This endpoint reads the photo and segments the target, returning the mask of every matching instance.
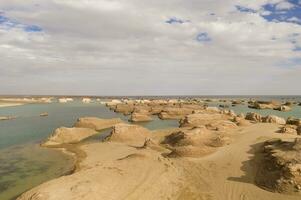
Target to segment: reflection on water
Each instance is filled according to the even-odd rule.
[[[119,117],[125,120],[125,117],[110,111],[102,105],[98,104],[83,104],[79,102],[64,104],[55,103],[49,104],[35,104],[13,107],[0,108],[0,116],[18,116],[18,119],[7,121],[0,121],[0,200],[6,200],[13,199],[21,193],[45,181],[55,178],[64,174],[73,167],[73,160],[69,157],[56,150],[43,148],[39,147],[39,143],[57,128],[63,126],[71,127],[78,117],[93,116],[107,118]],[[48,117],[40,117],[39,115],[44,112],[50,113]]]
[[[0,121],[0,200],[8,200],[17,196],[21,193],[41,183],[59,176],[67,172],[73,167],[71,158],[56,150],[43,148],[39,147],[39,143],[46,138],[55,129],[62,126],[71,127],[78,117],[93,116],[103,118],[113,118],[118,117],[127,122],[129,117],[111,111],[104,106],[96,103],[86,104],[79,102],[74,102],[66,104],[53,103],[51,104],[34,104],[15,107],[0,108],[0,116],[18,116],[17,120],[5,121]],[[172,120],[162,121],[154,116],[154,121],[146,123],[138,123],[150,129],[158,129],[178,126],[177,120]],[[88,142],[100,141],[112,131],[109,128],[86,140]],[[49,117],[40,117],[39,114],[45,112],[49,113]]]
[[[0,199],[2,200],[15,198],[16,196],[29,189],[50,179],[58,177],[71,171],[72,170],[73,160],[70,156],[66,156],[57,150],[54,150],[42,148],[37,145],[31,145],[14,146],[0,151]]]

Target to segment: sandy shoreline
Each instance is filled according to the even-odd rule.
[[[151,107],[133,107],[129,104],[117,107],[117,112],[129,113],[129,109],[145,114],[163,114],[161,118],[180,118],[180,127],[161,130],[151,131],[140,126],[117,122],[113,124],[111,134],[102,142],[71,144],[74,140],[73,136],[80,136],[78,131],[80,127],[87,126],[101,130],[94,124],[103,125],[104,119],[88,118],[78,120],[86,123],[76,123],[78,127],[61,132],[56,132],[47,139],[55,139],[63,145],[51,146],[51,148],[61,148],[64,153],[75,155],[75,167],[72,174],[55,179],[42,184],[21,195],[17,200],[54,200],[58,199],[73,200],[81,199],[85,200],[108,199],[114,200],[125,199],[156,199],[160,200],[173,199],[228,200],[250,200],[254,199],[263,200],[280,200],[284,199],[293,200],[300,199],[300,191],[298,187],[299,175],[291,179],[285,177],[278,179],[270,178],[268,188],[261,187],[257,184],[264,174],[265,169],[260,166],[269,161],[263,160],[264,156],[272,156],[265,153],[273,147],[265,143],[273,138],[283,139],[283,144],[295,145],[291,152],[280,151],[280,155],[296,156],[301,149],[301,140],[296,139],[301,137],[296,134],[280,134],[279,130],[290,123],[301,123],[297,120],[285,120],[276,116],[261,116],[255,113],[249,113],[245,116],[236,114],[230,111],[204,107],[194,104],[181,104],[177,107],[177,103],[167,104],[170,106],[163,111],[155,108],[162,105],[162,101]],[[286,173],[294,173],[298,168],[298,164],[291,168],[288,166]],[[273,190],[273,186],[277,186],[284,191]],[[282,157],[286,160],[294,157]],[[289,192],[284,189],[294,189]],[[257,172],[263,169],[262,174]]]
[[[85,144],[77,146],[67,147],[68,151],[76,153],[78,160],[78,165],[75,171],[72,175],[62,177],[45,183],[22,195],[19,199],[30,199],[34,195],[36,199],[58,199],[62,197],[67,199],[139,199],[142,195],[144,199],[216,199],[220,200],[253,199],[266,200],[270,199],[277,200],[285,199],[298,200],[300,196],[289,195],[274,193],[263,190],[254,184],[254,169],[252,169],[252,162],[246,163],[252,156],[252,150],[251,146],[259,143],[269,138],[278,137],[288,138],[293,136],[287,135],[280,135],[274,132],[279,128],[279,125],[271,124],[256,124],[247,128],[241,129],[232,133],[234,142],[228,146],[222,147],[212,154],[201,158],[177,158],[173,159],[164,157],[158,152],[151,149],[139,149],[120,143],[110,142]],[[156,137],[161,137],[171,131],[155,131]],[[245,171],[241,168],[247,168]]]
[[[8,107],[19,106],[24,105],[24,103],[10,103],[0,102],[0,108],[4,107]]]

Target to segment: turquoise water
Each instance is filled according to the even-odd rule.
[[[6,200],[13,199],[21,193],[48,180],[61,176],[71,170],[73,165],[73,160],[69,157],[56,150],[41,148],[38,144],[45,139],[57,128],[63,126],[71,127],[79,117],[91,116],[103,118],[113,118],[118,117],[128,122],[128,116],[112,112],[103,105],[97,103],[85,104],[78,101],[65,104],[54,103],[50,104],[32,104],[21,106],[0,108],[0,116],[17,116],[16,120],[0,121],[0,200]],[[160,120],[154,116],[154,121],[147,123],[139,123],[149,129],[157,129],[171,127],[177,127],[179,123],[175,120],[170,120],[164,121]],[[102,139],[100,134],[91,138],[90,141],[94,141]],[[44,112],[50,113],[48,117],[40,117],[39,115]],[[105,130],[102,134],[108,134],[110,130]]]

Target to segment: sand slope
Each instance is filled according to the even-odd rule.
[[[143,199],[150,200],[157,199],[224,200],[300,200],[301,196],[293,196],[265,191],[254,184],[256,172],[256,162],[258,162],[258,158],[254,159],[254,153],[259,149],[262,142],[270,138],[277,137],[293,137],[289,135],[283,135],[275,133],[278,129],[278,125],[272,124],[255,124],[242,129],[237,129],[232,135],[232,142],[229,146],[220,147],[216,152],[201,158],[166,158],[162,156],[160,152],[147,148],[136,148],[124,144],[111,142],[91,144],[84,145],[80,148],[87,154],[87,158],[81,163],[81,167],[79,171],[72,175],[64,177],[45,183],[22,195],[18,200],[57,200],[55,199],[74,200],[80,199],[87,200],[101,199],[112,200],[128,199],[133,200]]]
[[[210,187],[210,192],[206,190],[203,190],[204,195],[203,199],[230,200],[291,200],[295,199],[296,200],[301,198],[300,196],[293,196],[269,192],[260,188],[255,185],[256,167],[257,158],[254,158],[254,153],[260,149],[261,142],[262,142],[269,138],[278,137],[290,137],[274,133],[278,127],[277,125],[267,124],[256,124],[244,129],[235,141],[230,146],[223,147],[213,154],[199,160],[195,161],[201,175],[200,176],[205,179]]]

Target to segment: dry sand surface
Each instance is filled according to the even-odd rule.
[[[70,200],[93,200],[104,199],[108,200],[133,199],[141,199],[152,200],[156,199],[221,200],[301,200],[301,195],[290,195],[268,192],[255,185],[255,180],[258,163],[256,156],[256,151],[260,150],[262,142],[274,137],[279,138],[295,136],[274,133],[279,129],[279,125],[273,124],[261,124],[261,123],[238,129],[228,134],[232,141],[229,145],[217,148],[212,154],[199,158],[180,157],[172,158],[161,156],[169,152],[166,150],[160,150],[153,148],[132,146],[122,143],[110,142],[87,144],[80,146],[81,150],[87,155],[80,164],[80,168],[72,175],[61,177],[43,184],[23,194],[18,200],[55,200],[59,199]],[[154,132],[154,141],[162,140],[162,136],[169,134],[175,130],[167,130]]]
[[[18,106],[23,105],[25,104],[19,103],[4,103],[0,102],[0,108],[3,107],[7,107]]]

